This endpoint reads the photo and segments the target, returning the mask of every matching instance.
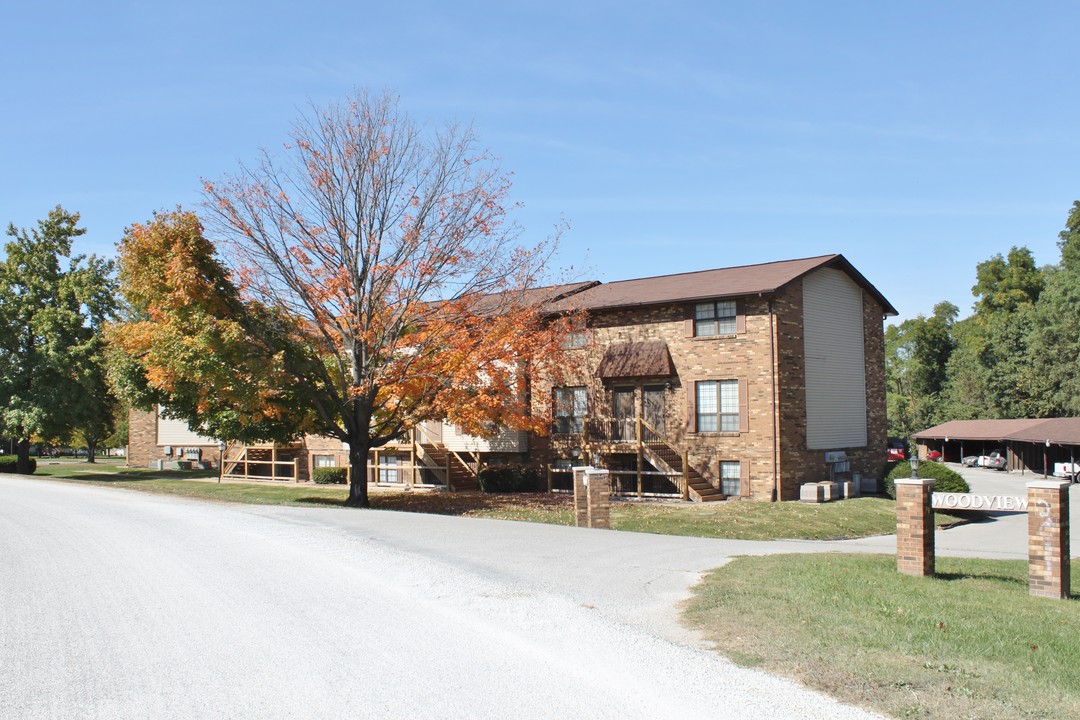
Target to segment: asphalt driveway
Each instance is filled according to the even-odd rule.
[[[868,718],[876,716],[762,672],[739,668],[698,644],[675,624],[673,606],[704,571],[737,554],[791,550],[804,544],[743,543],[575,529],[525,523],[371,511],[230,505],[0,475],[0,716],[6,719],[101,718],[732,718]]]

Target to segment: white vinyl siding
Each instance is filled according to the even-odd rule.
[[[183,420],[162,417],[159,410],[157,421],[157,437],[156,444],[163,446],[188,446],[199,445],[206,446],[218,444],[217,440],[202,436],[188,427],[187,423]]]
[[[866,388],[864,346],[862,291],[845,272],[825,267],[805,277],[803,283],[805,376],[806,382],[807,449],[829,449],[867,446],[866,416]]]
[[[515,453],[528,451],[528,441],[526,432],[519,430],[503,428],[492,438],[482,438],[462,433],[460,429],[452,425],[444,424],[441,431],[442,441],[448,449],[458,452],[508,452]]]

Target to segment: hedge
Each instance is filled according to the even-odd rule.
[[[918,466],[918,474],[920,478],[935,480],[934,491],[939,492],[970,492],[970,487],[960,474],[941,463],[935,462],[920,462]],[[887,475],[884,483],[886,492],[890,497],[895,498],[895,479],[911,478],[911,469],[908,461],[897,464]]]
[[[313,469],[313,480],[315,484],[345,484],[347,481],[347,469],[343,467],[318,467]]]
[[[17,461],[17,455],[0,455],[0,472],[11,473],[16,473]],[[37,460],[32,457],[29,459],[30,465],[30,472],[31,474],[35,472],[37,468]]]
[[[537,468],[521,465],[500,465],[484,467],[478,474],[477,478],[482,492],[492,493],[538,492],[541,486],[541,474]]]

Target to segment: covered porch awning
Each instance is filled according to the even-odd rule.
[[[597,370],[597,376],[604,379],[617,378],[667,377],[677,374],[665,340],[660,340],[612,344],[607,348]]]

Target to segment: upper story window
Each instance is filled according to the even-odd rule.
[[[557,434],[582,434],[584,420],[587,410],[587,392],[585,386],[574,386],[572,387],[559,387],[553,388],[554,420],[553,432]]]
[[[715,380],[711,381],[697,381],[696,386],[696,432],[738,432],[740,428],[739,407],[739,389],[737,380]]]
[[[735,300],[729,301],[715,301],[696,304],[694,315],[694,336],[701,337],[724,335],[734,335],[737,331],[737,310]]]
[[[573,331],[564,336],[560,344],[563,349],[570,349],[582,347],[588,344],[588,331],[584,330]]]

